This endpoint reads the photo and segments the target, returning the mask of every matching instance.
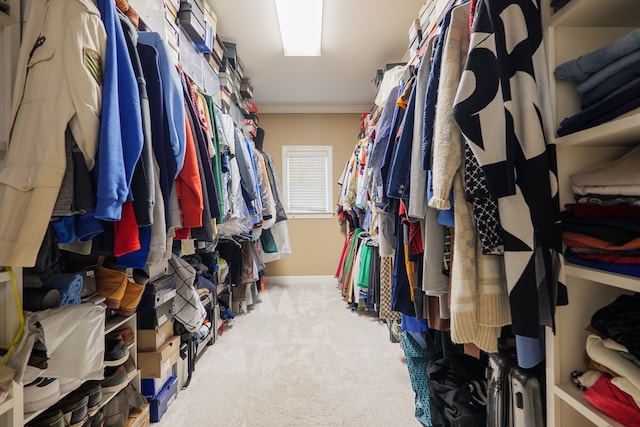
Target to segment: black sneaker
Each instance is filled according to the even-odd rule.
[[[107,336],[105,339],[105,343],[104,366],[118,366],[123,364],[127,360],[129,356],[129,352],[125,343],[122,339],[114,338]]]
[[[75,397],[79,397],[88,396],[88,401],[87,406],[90,411],[98,407],[102,400],[102,389],[99,381],[88,381],[83,384],[70,395]]]
[[[128,378],[126,369],[123,365],[115,367],[106,366],[104,373],[105,379],[100,382],[103,393],[113,392],[119,389],[123,384],[127,382],[127,378]]]
[[[65,421],[72,427],[79,427],[84,424],[88,415],[88,406],[89,396],[82,396],[80,397],[76,397],[66,398],[59,402],[58,407],[64,414]]]
[[[65,421],[63,413],[60,409],[55,408],[46,411],[28,424],[29,427],[66,427],[67,425]]]
[[[103,427],[105,423],[104,422],[104,415],[103,410],[100,410],[91,418],[90,427]]]

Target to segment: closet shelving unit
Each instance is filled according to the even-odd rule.
[[[10,276],[7,271],[0,271],[0,302],[4,302],[4,306],[0,313],[0,343],[5,344],[9,344],[13,339],[19,328],[19,324],[17,308],[14,302],[13,289]],[[0,426],[13,427],[17,427],[22,425],[23,411],[23,401],[22,386],[13,382],[9,395],[5,401],[0,404]],[[14,270],[18,286],[18,290],[21,294],[22,289],[21,276],[22,278],[21,269]]]
[[[564,282],[568,286],[569,306],[558,307],[556,318],[557,330],[555,336],[549,331],[547,335],[547,414],[548,426],[610,426],[621,427],[622,425],[601,412],[588,402],[570,380],[571,370],[585,369],[584,355],[587,333],[585,329],[595,311],[611,302],[620,294],[640,291],[640,279],[619,274],[568,264],[564,266]],[[640,26],[640,3],[636,0],[572,0],[556,13],[552,13],[548,0],[544,0],[545,38],[549,70],[551,95],[556,130],[562,119],[579,111],[579,100],[574,83],[554,80],[553,71],[557,65],[598,48]],[[590,166],[618,157],[640,143],[640,110],[635,110],[608,123],[555,139],[558,155],[558,172],[561,206],[574,201],[569,176]]]
[[[107,321],[105,327],[105,335],[122,328],[126,327],[130,327],[134,333],[134,342],[128,348],[130,354],[133,358],[137,367],[137,341],[136,314],[129,316],[117,316]],[[127,381],[122,384],[115,390],[111,392],[103,394],[102,399],[99,405],[88,413],[92,416],[108,403],[123,389],[131,383],[138,391],[140,388],[140,370],[137,369],[128,375]],[[35,412],[29,413],[25,413],[23,423],[26,424],[34,419],[49,408],[45,408]],[[60,397],[65,397],[68,393]]]

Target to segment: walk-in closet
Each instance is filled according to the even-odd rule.
[[[75,427],[214,426],[640,427],[640,135],[640,2],[629,0],[0,0],[0,427]]]

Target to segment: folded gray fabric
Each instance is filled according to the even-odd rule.
[[[635,30],[596,50],[559,65],[554,72],[555,77],[561,80],[577,81],[581,82],[587,79],[594,73],[622,57],[640,48],[640,28]]]

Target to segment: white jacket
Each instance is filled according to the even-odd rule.
[[[23,36],[17,67],[16,82],[12,107],[10,140],[7,151],[0,153],[0,157],[5,156],[6,163],[0,175],[0,265],[33,266],[60,188],[65,169],[65,129],[69,126],[90,170],[93,168],[98,141],[101,100],[101,74],[106,35],[98,10],[91,0],[32,0]]]

